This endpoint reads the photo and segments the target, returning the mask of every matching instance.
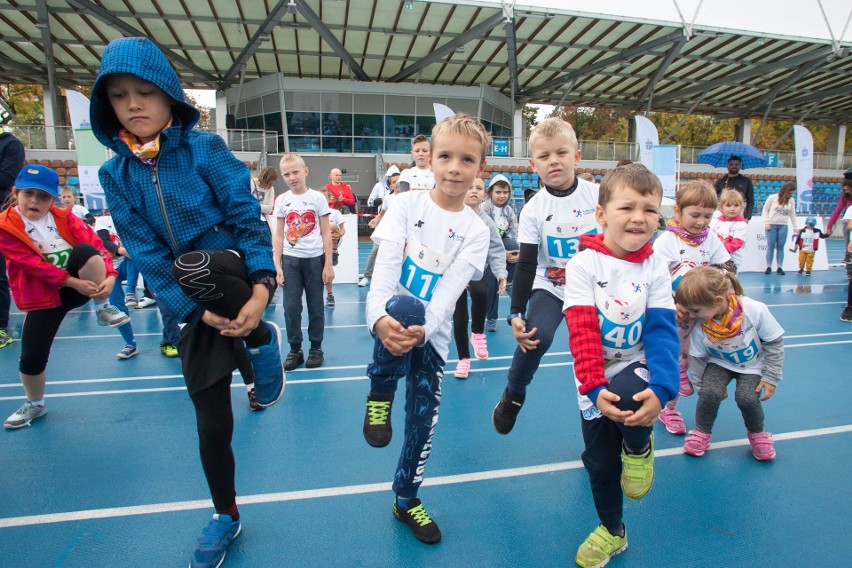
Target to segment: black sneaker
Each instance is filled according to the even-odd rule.
[[[306,368],[315,368],[319,367],[323,364],[324,360],[324,355],[322,349],[317,348],[313,348],[309,350],[309,354],[307,360],[305,364]]]
[[[799,269],[798,272],[799,275],[802,275],[804,271],[804,269]],[[809,272],[808,274],[810,274]]]
[[[393,507],[393,513],[396,518],[410,527],[418,540],[427,544],[435,544],[441,540],[441,533],[436,523],[429,516],[419,499],[413,498],[408,500],[409,508],[404,508],[398,504],[395,497]]]
[[[811,276],[811,271],[809,270],[807,271],[806,272],[806,276]]]
[[[338,252],[333,252],[332,254],[332,258],[333,266],[335,266],[338,264],[339,254]]]
[[[781,275],[785,275],[785,271],[780,267],[778,267],[777,270],[777,274]]]
[[[368,396],[366,406],[366,410],[363,427],[363,435],[368,444],[374,447],[384,447],[388,445],[392,437],[391,411],[394,395],[371,392]]]
[[[846,306],[843,311],[840,317],[840,320],[844,322],[852,322],[852,306]]]
[[[492,423],[495,430],[499,433],[505,435],[511,432],[515,424],[517,415],[523,406],[524,400],[515,400],[511,398],[506,387],[503,393],[500,400],[494,409],[492,416]]]
[[[771,274],[771,267],[768,266],[765,271],[764,273],[767,275]]]
[[[255,393],[255,389],[253,388],[249,390],[248,389],[247,394],[251,411],[261,411],[265,408],[259,404],[256,398]]]
[[[326,307],[331,308],[335,307],[335,299],[332,293],[329,293],[326,298]]]
[[[284,371],[291,371],[295,369],[304,362],[304,355],[302,350],[295,351],[291,350],[288,354],[285,360],[284,365]]]

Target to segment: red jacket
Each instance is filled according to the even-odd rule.
[[[329,204],[330,208],[340,210],[344,205],[354,209],[355,203],[355,197],[350,186],[346,183],[342,183],[338,185],[334,185],[330,183],[325,186],[333,200]],[[342,201],[338,201],[341,197]]]
[[[5,257],[9,282],[16,306],[23,311],[52,308],[60,305],[59,288],[63,286],[70,276],[69,272],[59,268],[44,259],[26,232],[24,223],[15,206],[11,206],[0,214],[0,249]],[[73,246],[86,242],[96,247],[103,255],[108,275],[118,276],[109,256],[105,251],[101,240],[87,224],[73,214],[71,210],[52,206],[51,211],[54,217],[59,235]]]

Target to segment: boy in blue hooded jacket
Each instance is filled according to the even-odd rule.
[[[270,234],[260,215],[260,206],[251,193],[249,172],[218,135],[192,130],[200,116],[196,108],[186,103],[178,76],[159,49],[146,38],[120,38],[106,47],[92,92],[90,112],[93,132],[99,141],[117,154],[100,168],[99,175],[119,238],[159,297],[184,325],[180,341],[180,355],[187,388],[196,411],[201,460],[216,512],[199,539],[190,567],[216,567],[222,564],[227,547],[241,530],[234,482],[235,464],[231,443],[233,428],[230,388],[233,370],[239,367],[243,375],[254,375],[254,391],[248,394],[254,410],[276,403],[285,389],[278,326],[260,319],[276,287]]]

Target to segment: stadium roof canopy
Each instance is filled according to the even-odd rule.
[[[721,117],[761,117],[821,123],[852,122],[852,43],[774,35],[544,8],[509,8],[496,1],[344,0],[9,0],[0,4],[0,81],[47,84],[51,74],[56,85],[68,88],[92,83],[107,41],[122,36],[148,36],[166,52],[187,88],[221,89],[277,72],[289,77],[462,85],[489,84],[519,102],[607,107],[620,110],[689,111]]]

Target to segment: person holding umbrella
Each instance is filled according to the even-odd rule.
[[[742,194],[746,204],[744,214],[746,221],[750,220],[753,211],[754,201],[754,191],[753,184],[750,178],[740,173],[742,166],[742,160],[740,156],[732,155],[727,161],[727,167],[728,173],[719,179],[714,185],[718,197],[726,189],[733,189]]]

